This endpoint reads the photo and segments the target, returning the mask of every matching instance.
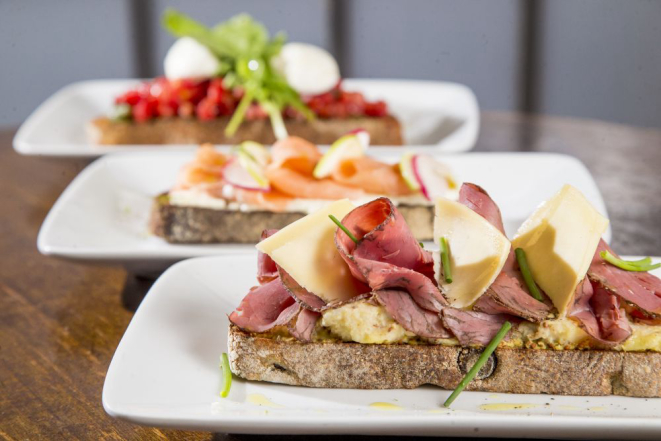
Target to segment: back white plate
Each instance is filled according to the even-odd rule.
[[[458,152],[470,150],[474,145],[479,131],[479,111],[475,94],[467,87],[457,83],[425,81],[358,79],[347,79],[342,82],[346,90],[363,92],[369,100],[383,99],[387,102],[391,111],[402,123],[405,142],[411,145],[427,145],[429,150],[435,149],[446,152]],[[115,98],[138,84],[142,80],[129,79],[125,80],[97,80],[74,83],[61,89],[39,106],[22,125],[14,139],[14,149],[20,153],[30,155],[69,156],[96,156],[120,151],[171,150],[192,149],[193,145],[133,145],[111,146],[95,145],[89,137],[86,128],[92,119],[109,114]]]
[[[153,286],[135,314],[110,364],[103,391],[103,406],[110,415],[142,424],[235,433],[297,434],[304,433],[513,437],[540,438],[641,438],[658,439],[661,435],[661,400],[619,397],[573,397],[542,395],[523,395],[462,392],[449,411],[441,406],[451,392],[430,386],[411,390],[342,390],[306,388],[245,381],[235,378],[229,398],[219,398],[220,383],[219,355],[227,350],[227,316],[255,283],[256,255],[251,255],[206,257],[188,260],[171,267]],[[398,410],[385,410],[369,405],[377,402],[386,402],[402,408]],[[479,407],[486,404],[513,405],[514,409],[486,410]],[[254,404],[266,398],[271,404]]]
[[[194,156],[189,152],[145,152],[117,154],[103,157],[91,164],[76,177],[54,205],[44,222],[38,237],[38,248],[42,254],[71,258],[123,264],[136,271],[146,272],[163,270],[172,263],[190,257],[251,252],[255,246],[236,244],[201,245],[170,244],[148,233],[147,224],[153,196],[160,194],[172,186],[180,168]],[[459,180],[476,183],[484,187],[500,206],[506,230],[510,236],[541,202],[550,197],[566,183],[572,184],[581,191],[600,213],[607,215],[604,201],[592,177],[581,162],[570,156],[542,153],[475,153],[446,155],[436,154],[432,155],[449,165]],[[402,153],[374,149],[372,155],[385,161],[396,162]],[[610,240],[610,228],[605,235],[606,241]]]

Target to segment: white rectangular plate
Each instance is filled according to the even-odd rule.
[[[387,102],[391,111],[402,122],[404,139],[409,145],[426,145],[431,149],[449,152],[468,151],[474,146],[479,131],[479,111],[475,94],[467,87],[458,83],[423,81],[355,79],[346,79],[343,83],[346,90],[363,92],[369,100],[382,99]],[[109,114],[116,97],[138,84],[141,80],[131,79],[127,80],[97,80],[74,83],[58,91],[35,110],[20,128],[14,139],[14,147],[17,152],[30,155],[65,156],[98,156],[108,153],[122,151],[140,151],[158,149],[180,150],[195,147],[190,145],[135,145],[109,146],[95,145],[88,136],[87,126],[92,119]]]
[[[152,202],[150,198],[165,191],[173,185],[179,169],[194,156],[192,152],[146,152],[109,155],[97,160],[80,173],[58,199],[45,220],[38,237],[38,249],[44,254],[71,258],[123,264],[138,272],[158,271],[181,259],[198,256],[252,252],[253,245],[228,244],[208,245],[174,245],[148,234],[147,223]],[[443,155],[437,152],[433,156],[449,165],[459,180],[476,183],[484,187],[500,206],[506,230],[510,236],[541,202],[550,197],[566,183],[572,184],[583,193],[600,213],[607,215],[603,199],[593,179],[581,162],[569,156],[543,153],[475,153]],[[396,162],[402,153],[381,149],[372,155],[385,161]],[[610,230],[605,234],[605,239],[610,241]]]
[[[188,260],[173,266],[157,280],[135,314],[110,364],[103,389],[103,406],[110,415],[141,424],[237,433],[311,433],[456,436],[610,438],[659,438],[661,434],[661,400],[619,397],[574,397],[543,395],[522,395],[463,392],[448,411],[441,405],[451,392],[430,386],[409,390],[341,390],[295,387],[234,379],[229,398],[219,398],[221,375],[218,367],[220,354],[227,351],[228,316],[255,282],[257,255],[253,255],[204,257]],[[385,409],[372,403],[390,403],[399,409]]]

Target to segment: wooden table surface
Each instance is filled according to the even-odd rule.
[[[36,238],[40,225],[56,199],[71,180],[88,164],[90,160],[23,157],[14,152],[11,146],[14,131],[0,131],[0,439],[231,439],[284,439],[288,437],[243,436],[187,432],[142,427],[110,418],[102,408],[101,395],[105,374],[116,347],[145,290],[121,268],[96,266],[40,256],[36,248]],[[612,223],[614,249],[622,254],[661,255],[661,130],[643,129],[596,121],[489,112],[483,113],[481,132],[476,151],[534,151],[566,153],[578,157],[593,174],[605,198]]]

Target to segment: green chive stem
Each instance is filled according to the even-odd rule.
[[[222,353],[221,358],[221,365],[223,376],[223,388],[220,394],[221,398],[226,398],[230,391],[232,380],[232,374],[227,353]]]
[[[486,362],[495,349],[511,328],[511,322],[506,321],[495,336],[490,342],[482,353],[477,361],[461,381],[457,387],[444,403],[444,407],[449,407],[452,403],[463,390],[473,379]]]
[[[521,272],[523,276],[525,282],[532,297],[541,302],[544,300],[540,291],[535,282],[529,267],[528,264],[525,252],[522,248],[517,248],[515,251],[516,258]]]
[[[358,240],[334,215],[329,215],[329,218],[350,238],[353,242],[357,244]]]
[[[233,136],[245,117],[246,112],[253,101],[254,95],[252,92],[247,90],[238,105],[227,126],[226,125],[225,134],[227,136]]]
[[[616,257],[608,251],[603,251],[599,254],[604,260],[613,265],[619,268],[627,271],[638,272],[646,272],[651,270],[656,269],[661,267],[661,262],[655,264],[651,264],[651,258],[649,257],[642,259],[634,261],[627,261],[620,259]]]
[[[440,244],[441,260],[443,272],[444,279],[446,283],[452,283],[453,280],[452,275],[450,261],[450,251],[448,243],[446,237],[442,236],[440,239]]]

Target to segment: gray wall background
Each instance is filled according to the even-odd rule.
[[[599,119],[651,127],[661,127],[661,2],[652,0],[259,0],[203,0],[195,1],[137,0],[93,1],[0,0],[0,126],[18,125],[47,97],[70,82],[98,78],[150,77],[161,74],[163,56],[174,39],[160,28],[160,13],[170,5],[210,25],[245,11],[264,23],[272,32],[285,29],[291,41],[305,41],[325,47],[337,56],[345,77],[382,77],[458,81],[473,88],[483,109],[528,111]]]

